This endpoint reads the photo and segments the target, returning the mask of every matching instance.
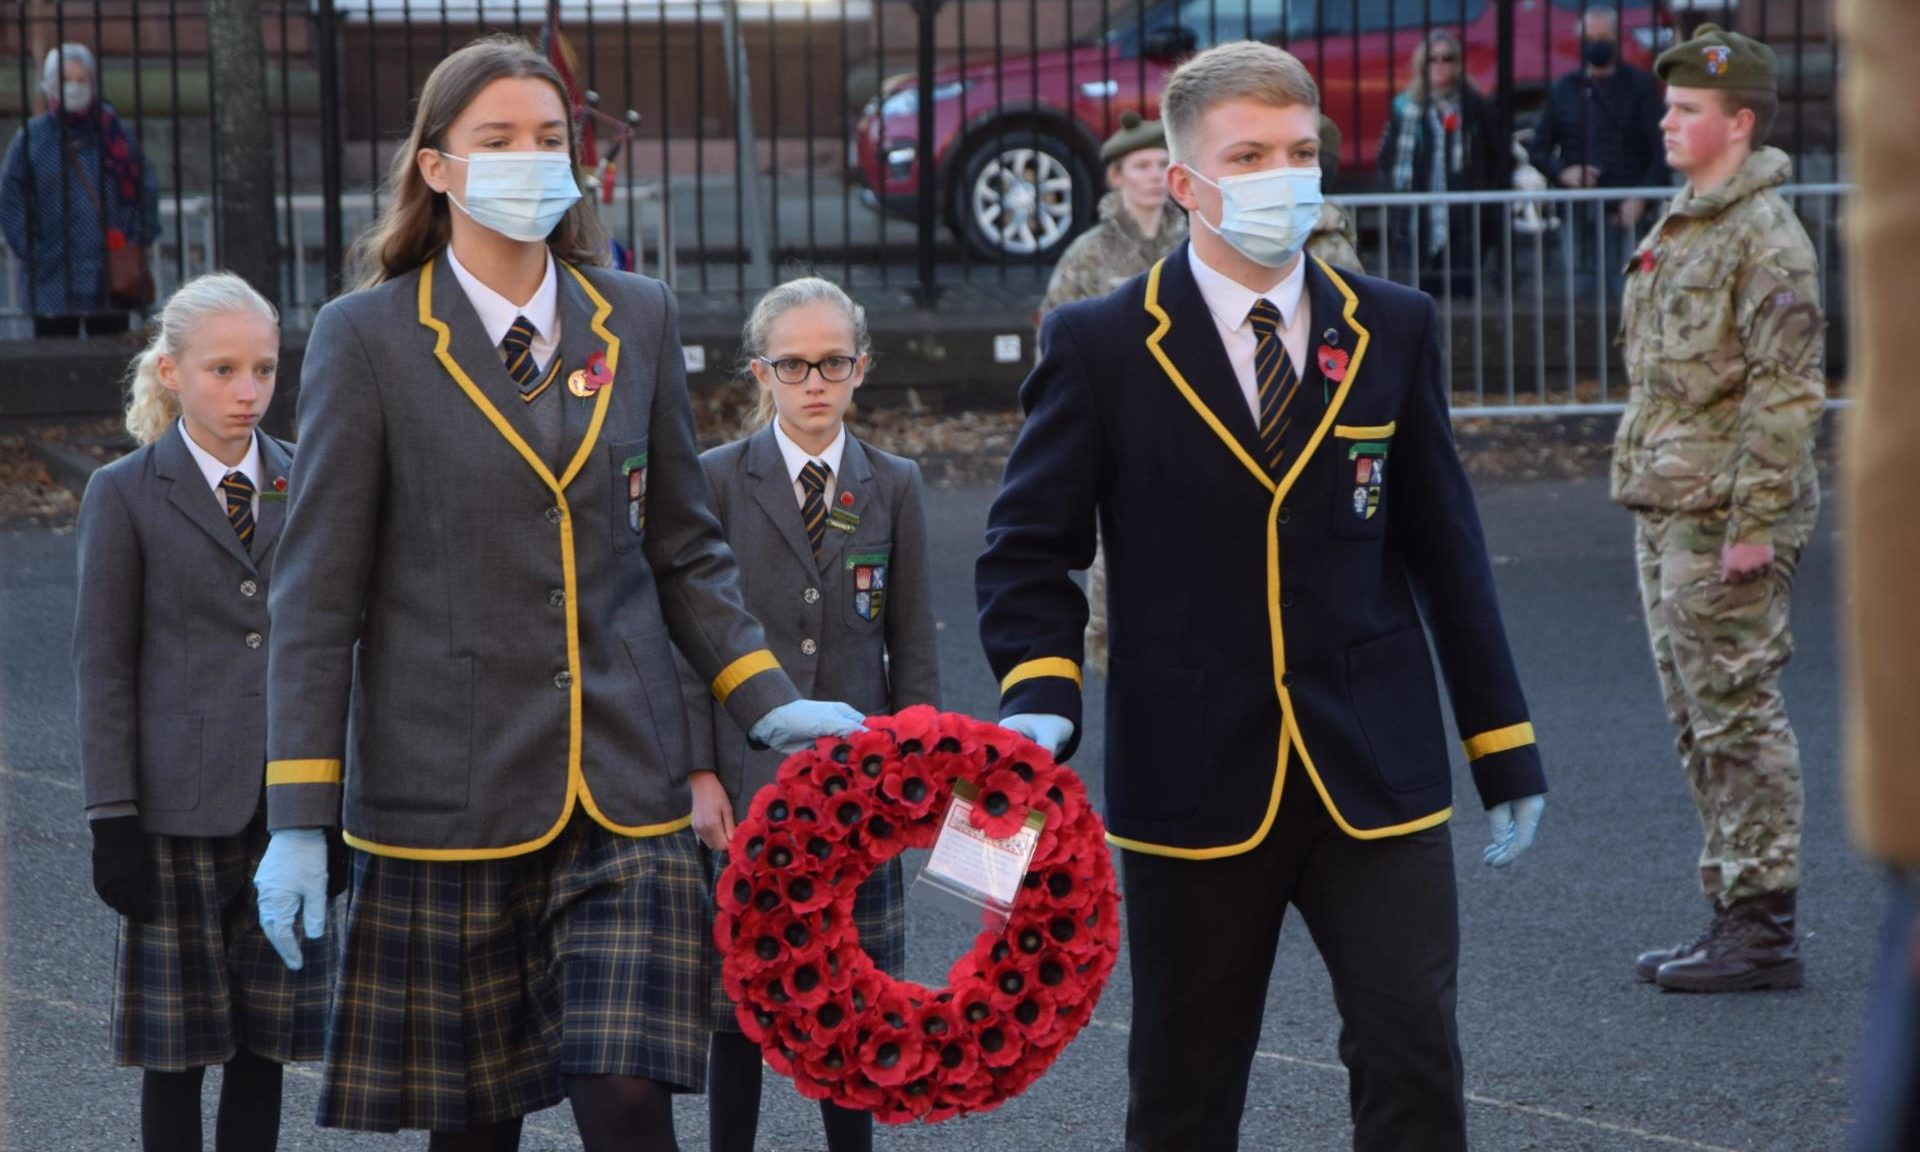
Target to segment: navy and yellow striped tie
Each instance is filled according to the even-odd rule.
[[[816,561],[823,545],[827,514],[825,492],[832,471],[825,464],[817,460],[809,460],[802,468],[798,478],[804,492],[802,507],[803,522]]]
[[[1256,335],[1255,374],[1257,385],[1259,441],[1263,462],[1271,474],[1279,475],[1285,434],[1291,421],[1287,411],[1299,387],[1299,379],[1280,336],[1282,318],[1278,309],[1265,298],[1259,298],[1247,317]]]
[[[243,473],[236,471],[227,475],[222,481],[220,486],[229,520],[244,549],[250,546],[255,527],[253,508],[253,499],[256,489],[252,481]]]
[[[533,356],[532,345],[537,332],[533,324],[523,316],[516,316],[501,344],[502,359],[508,373],[518,388],[523,401],[530,403],[547,390],[558,370],[558,357],[544,372]]]

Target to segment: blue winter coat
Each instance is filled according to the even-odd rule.
[[[0,227],[11,250],[22,259],[20,307],[32,315],[84,314],[111,309],[106,287],[106,240],[98,204],[104,204],[107,225],[120,230],[131,244],[151,245],[160,231],[158,178],[128,133],[128,143],[142,173],[136,201],[124,200],[110,175],[103,182],[100,118],[67,119],[64,140],[72,149],[77,165],[65,155],[61,120],[48,112],[32,119],[14,138],[0,167]]]

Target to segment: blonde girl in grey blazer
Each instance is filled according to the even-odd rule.
[[[390,178],[386,213],[364,240],[365,286],[328,304],[317,317],[304,364],[298,422],[301,456],[272,606],[267,783],[272,842],[255,878],[263,922],[293,964],[296,919],[311,936],[325,920],[320,830],[340,823],[356,857],[319,1111],[322,1125],[381,1131],[426,1128],[434,1151],[516,1148],[523,1116],[569,1098],[587,1152],[672,1149],[671,1093],[704,1087],[710,894],[690,824],[690,743],[673,663],[676,644],[726,711],[765,745],[790,747],[859,728],[851,708],[802,700],[741,603],[734,560],[705,504],[671,294],[658,282],[606,269],[607,241],[577,184],[574,127],[559,74],[523,40],[488,37],[449,55],[428,77]]]
[[[739,562],[747,607],[764,625],[769,646],[803,692],[847,701],[864,713],[889,713],[917,704],[939,704],[939,684],[920,474],[917,464],[864,445],[847,431],[843,416],[865,377],[871,349],[863,311],[836,284],[811,276],[778,286],[763,296],[744,326],[744,357],[760,394],[759,431],[701,456],[713,509]],[[782,756],[754,748],[734,719],[712,707],[696,676],[685,676],[692,715],[694,829],[710,849],[724,851],[737,820],[744,820],[756,792],[773,779]],[[719,956],[710,960],[714,991],[714,1030],[709,1066],[710,1133],[713,1152],[751,1152],[757,1128],[762,1064],[759,1048],[739,1032],[732,1005],[719,985]],[[900,861],[896,858],[872,874],[856,894],[854,916],[863,945],[883,970],[901,976],[905,957],[905,912]],[[862,1152],[872,1145],[872,1116],[821,1102],[829,1152]]]
[[[73,653],[85,802],[93,838],[94,888],[123,917],[111,1034],[115,1061],[143,1069],[141,1125],[146,1150],[201,1149],[201,1087],[207,1065],[224,1065],[218,1127],[219,1148],[271,1148],[279,1131],[282,1063],[321,1056],[327,989],[326,949],[310,941],[303,970],[291,973],[277,959],[256,918],[248,881],[267,844],[262,782],[266,753],[267,599],[291,462],[287,446],[256,429],[273,396],[280,339],[273,306],[237,276],[213,273],[180,286],[161,313],[155,335],[135,362],[126,425],[142,447],[95,472],[86,490],[78,525],[78,605]]]

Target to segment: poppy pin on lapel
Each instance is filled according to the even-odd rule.
[[[589,358],[585,368],[576,370],[568,377],[568,389],[573,395],[583,398],[591,397],[612,382],[612,374],[608,367],[604,351],[595,351]]]
[[[1317,350],[1316,358],[1319,369],[1325,378],[1334,382],[1340,382],[1344,380],[1349,364],[1349,355],[1345,350],[1334,347],[1330,344],[1324,344]]]

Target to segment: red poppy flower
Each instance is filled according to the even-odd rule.
[[[1318,366],[1322,374],[1330,381],[1337,382],[1344,380],[1349,363],[1349,354],[1344,350],[1323,343],[1316,352]]]
[[[612,382],[613,378],[604,351],[598,350],[590,354],[586,364],[586,382],[590,393]]]
[[[285,477],[276,477],[272,482],[272,486],[274,491],[283,493],[287,491],[288,483]]]
[[[1450,134],[1458,130],[1460,123],[1460,118],[1457,111],[1450,111],[1444,117],[1442,122],[1444,131]]]
[[[125,249],[128,243],[125,233],[117,228],[108,228],[105,235],[105,244],[108,251],[119,251]]]
[[[1654,249],[1649,248],[1640,252],[1638,257],[1640,272],[1649,273],[1654,270],[1657,258]]]
[[[970,823],[990,837],[1002,839],[1012,836],[1024,824],[1028,809],[1028,791],[1026,783],[1008,766],[1004,765],[989,770],[979,782],[979,794],[968,817]]]
[[[854,506],[856,498],[851,491],[842,491],[839,496],[839,501],[842,507],[850,508]]]
[[[889,764],[899,760],[898,751],[893,734],[881,729],[872,729],[847,737],[849,752],[844,770],[852,786],[861,791],[870,793],[876,790]]]

